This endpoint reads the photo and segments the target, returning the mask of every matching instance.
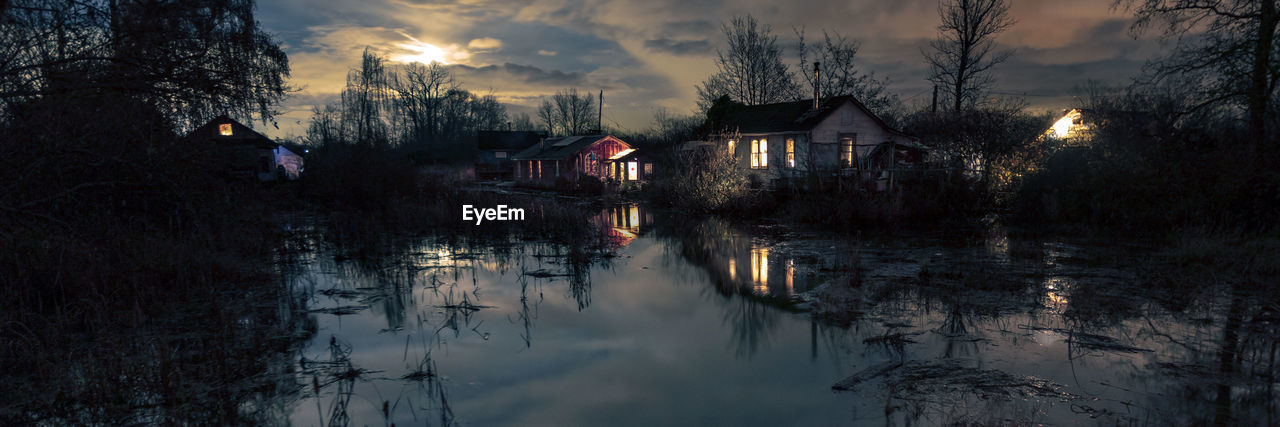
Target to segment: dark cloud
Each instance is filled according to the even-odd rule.
[[[534,66],[508,63],[501,65],[492,65],[479,67],[457,64],[449,66],[450,70],[460,79],[465,80],[469,78],[487,81],[491,81],[496,78],[503,79],[514,79],[521,83],[535,85],[558,86],[573,86],[582,85],[585,81],[585,74],[580,72],[566,72],[558,70],[545,70]]]
[[[667,38],[658,38],[644,41],[644,46],[648,49],[655,51],[677,55],[698,55],[708,53],[712,51],[712,46],[709,40],[705,39],[687,40],[675,40]]]

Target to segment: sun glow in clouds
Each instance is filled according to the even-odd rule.
[[[407,52],[402,54],[393,56],[392,59],[399,62],[408,63],[418,62],[424,64],[429,64],[433,62],[439,62],[443,64],[451,64],[467,58],[470,56],[466,51],[462,51],[453,46],[441,47],[430,43],[424,42],[410,36],[404,35],[411,41],[406,43],[399,43],[397,46]]]

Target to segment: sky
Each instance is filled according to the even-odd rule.
[[[281,108],[277,129],[265,128],[272,137],[302,136],[312,108],[337,99],[349,70],[357,65],[366,46],[398,63],[438,60],[449,65],[456,80],[471,92],[495,95],[512,114],[531,113],[542,97],[570,87],[594,94],[604,90],[604,126],[636,131],[650,127],[655,110],[662,108],[681,114],[695,111],[696,86],[715,71],[715,53],[725,45],[721,24],[735,15],[750,14],[773,29],[790,65],[795,65],[796,28],[803,27],[809,41],[826,29],[861,42],[855,66],[890,80],[889,88],[909,105],[929,103],[931,88],[921,50],[938,32],[937,0],[796,0],[792,1],[664,0],[269,0],[258,2],[258,18],[265,30],[274,35],[289,55],[293,85],[299,89]],[[1014,0],[1010,12],[1017,24],[997,37],[997,43],[1016,52],[995,70],[997,96],[1020,96],[1034,112],[1072,107],[1074,88],[1091,79],[1121,86],[1142,75],[1144,63],[1161,53],[1160,43],[1150,38],[1135,39],[1129,31],[1130,13],[1112,8],[1113,0]]]

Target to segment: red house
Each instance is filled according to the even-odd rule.
[[[609,165],[614,161],[635,151],[630,145],[611,135],[587,135],[546,139],[524,150],[512,157],[515,164],[515,178],[518,183],[535,186],[552,187],[558,178],[563,177],[572,184],[580,178],[588,176],[603,180],[608,177]]]

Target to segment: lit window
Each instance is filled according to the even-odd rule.
[[[638,162],[627,162],[627,179],[631,181],[638,180]]]
[[[230,123],[219,124],[219,134],[222,136],[233,136],[232,126]]]
[[[767,139],[751,140],[751,167],[754,169],[767,169]]]
[[[794,143],[794,139],[786,139],[786,159],[787,167],[791,168],[795,168],[796,164],[795,163]]]
[[[507,152],[499,151],[495,153],[495,158],[502,159],[508,158],[507,157]]]
[[[651,163],[645,163],[644,166],[644,174],[647,176],[652,174],[653,172],[653,164]]]
[[[845,167],[853,167],[854,137],[843,137],[841,140],[841,149],[840,153],[841,159],[841,164]]]
[[[735,149],[736,141],[732,139],[728,141],[728,150],[731,155],[736,155]]]

